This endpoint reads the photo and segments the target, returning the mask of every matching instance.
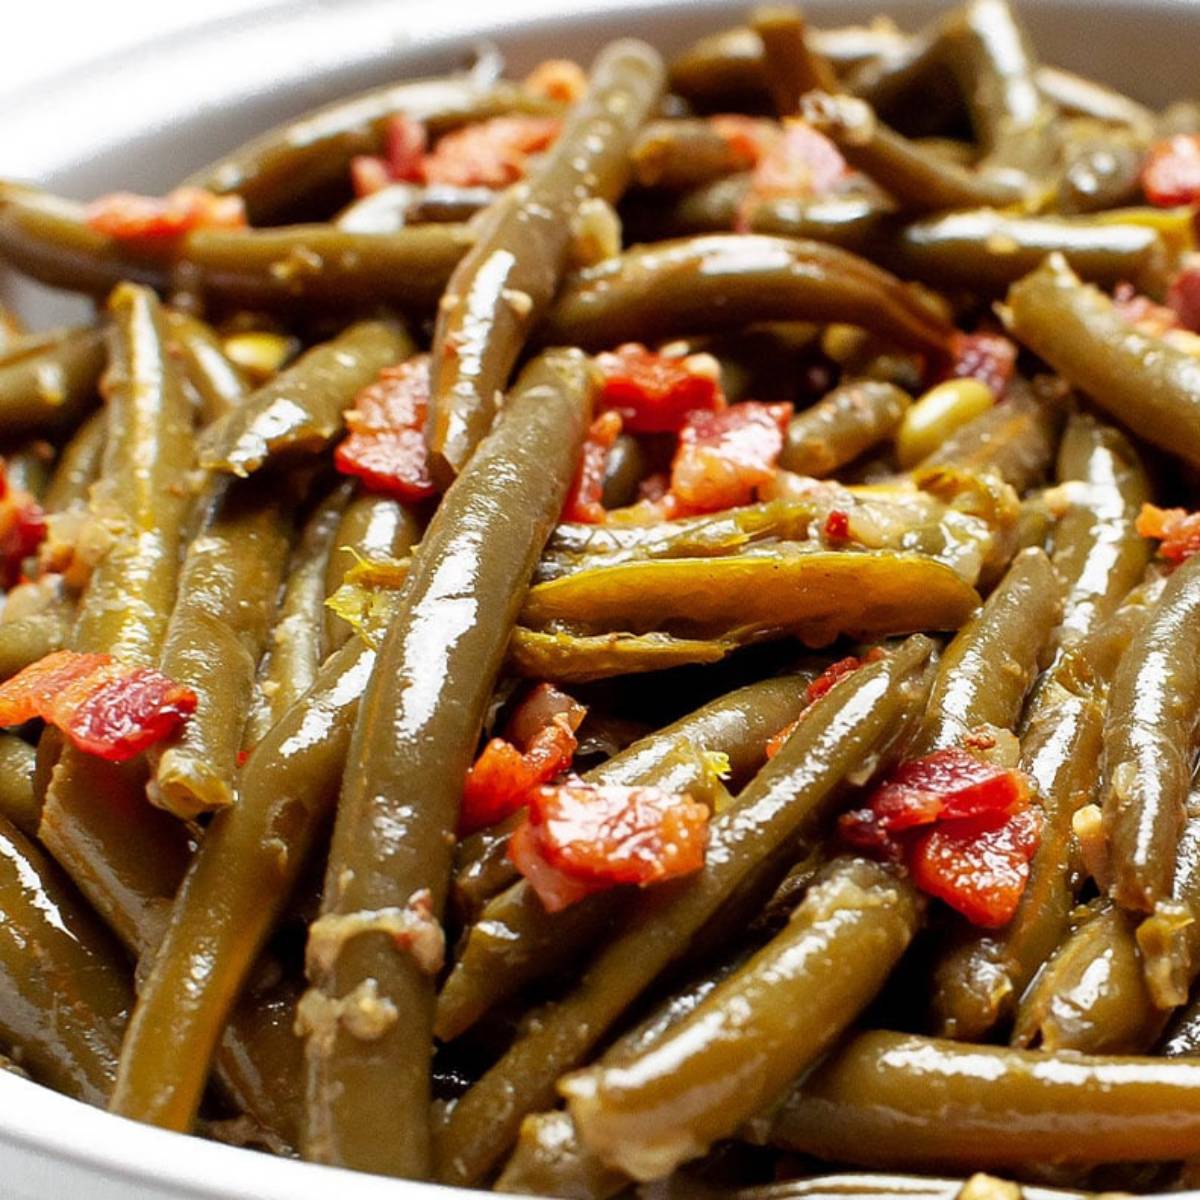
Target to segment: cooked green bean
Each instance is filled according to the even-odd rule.
[[[794,1093],[768,1128],[772,1143],[829,1160],[873,1165],[979,1169],[1017,1167],[1033,1162],[1100,1163],[1188,1158],[1200,1147],[1200,1109],[1195,1094],[1200,1085],[1200,1066],[1184,1060],[1063,1055],[962,1044],[902,1034],[874,1032],[858,1035]]]
[[[15,1051],[34,1078],[77,1099],[103,1106],[111,1089],[122,1032],[133,1001],[132,974],[120,950],[34,844],[0,816],[0,906],[5,916],[0,925],[0,1039]]]
[[[73,621],[72,606],[65,592],[59,597],[54,597],[43,611],[0,622],[0,679],[7,679],[44,656],[65,647],[70,639]]]
[[[1191,774],[1193,728],[1200,705],[1200,664],[1186,648],[1200,643],[1200,560],[1190,559],[1181,564],[1170,578],[1151,617],[1124,654],[1112,685],[1105,727],[1104,826],[1111,849],[1114,899],[1129,911],[1152,912],[1157,902],[1169,900]]]
[[[563,502],[580,451],[591,406],[591,377],[584,357],[575,350],[541,355],[523,373],[499,423],[446,496],[424,536],[402,591],[403,606],[383,643],[356,722],[331,850],[321,916],[310,931],[307,962],[312,987],[306,999],[309,1076],[306,1153],[315,1159],[395,1174],[423,1176],[430,1172],[428,1065],[434,994],[429,947],[450,877],[452,837],[462,783],[524,589]],[[354,1014],[374,1005],[373,995],[388,1016],[368,1034]],[[382,933],[400,918],[419,944],[400,947]],[[371,1102],[371,1078],[384,1082],[397,1101],[383,1109]],[[453,587],[460,618],[454,627],[446,625],[448,588]],[[406,683],[420,678],[434,683],[431,695]],[[429,639],[430,620],[438,621],[438,638]],[[477,620],[481,606],[492,615],[487,623]]]
[[[938,215],[881,233],[873,248],[883,263],[898,274],[942,288],[959,287],[997,296],[1037,268],[1049,254],[1061,254],[1084,279],[1109,287],[1126,280],[1146,292],[1160,293],[1169,270],[1169,256],[1163,239],[1151,228],[1134,223],[1098,219],[1095,215],[1073,216],[1024,216],[982,209]]]
[[[0,429],[6,437],[31,433],[56,433],[72,429],[96,402],[98,381],[106,360],[104,330],[83,329],[69,335],[43,351],[0,366]]]
[[[753,29],[740,27],[710,35],[700,39],[671,62],[669,73],[670,88],[695,105],[709,111],[760,110],[770,103],[765,72],[762,40]]]
[[[1143,962],[1147,986],[1155,1004],[1164,1011],[1185,1004],[1192,984],[1200,970],[1200,924],[1195,917],[1200,907],[1200,823],[1198,805],[1199,797],[1194,786],[1188,802],[1187,820],[1178,845],[1177,864],[1171,899],[1156,904],[1155,912],[1137,927],[1137,941]]]
[[[905,212],[917,213],[985,206],[1002,208],[1020,204],[1028,194],[1028,182],[1005,174],[962,167],[932,153],[880,123],[869,105],[860,99],[817,92],[804,97],[803,118],[811,126],[831,139],[850,164],[867,175],[894,199]]]
[[[780,456],[780,466],[799,474],[818,478],[830,475],[891,436],[912,400],[901,388],[883,382],[860,379],[837,387],[815,405],[794,417],[790,423],[784,448]]]
[[[765,81],[776,111],[781,116],[792,116],[798,114],[801,96],[815,89],[829,90],[837,87],[837,80],[830,65],[814,52],[807,39],[806,23],[799,9],[792,5],[763,5],[751,13],[751,26],[762,46],[762,59]]]
[[[233,803],[235,773],[260,658],[269,635],[274,602],[282,581],[291,533],[278,500],[278,484],[230,480],[212,490],[210,515],[189,545],[180,571],[179,596],[165,632],[159,667],[169,678],[189,686],[197,696],[197,710],[174,738],[150,753],[153,777],[149,795],[155,803],[184,820]]]
[[[89,489],[99,474],[108,436],[106,412],[100,411],[85,420],[62,450],[43,499],[44,508],[49,512],[61,512],[86,501]]]
[[[622,507],[635,501],[641,480],[648,472],[648,462],[640,442],[633,436],[622,434],[617,439],[609,453],[606,463],[602,503],[606,509]]]
[[[439,1174],[444,1181],[465,1184],[479,1181],[497,1162],[515,1138],[523,1116],[552,1104],[557,1077],[580,1063],[606,1031],[734,893],[768,891],[823,826],[846,775],[895,742],[925,698],[924,665],[932,649],[927,639],[917,636],[879,663],[864,667],[816,702],[782,749],[712,824],[706,866],[688,883],[660,896],[648,895],[638,900],[625,928],[587,968],[573,994],[543,1009],[501,1058],[455,1105],[438,1137]]]
[[[755,631],[745,630],[717,638],[674,637],[663,633],[634,634],[622,632],[590,634],[561,629],[542,631],[517,627],[510,640],[507,663],[508,669],[521,676],[565,683],[585,683],[620,676],[668,670],[672,668],[718,663],[744,646],[759,640]]]
[[[643,128],[630,151],[634,180],[641,186],[683,191],[750,168],[755,164],[744,148],[723,133],[719,127],[706,120],[686,119],[652,121]],[[764,132],[773,131],[773,127],[766,121],[760,123]]]
[[[176,310],[169,310],[167,316],[172,350],[180,357],[186,378],[200,398],[202,423],[206,425],[223,417],[241,404],[250,388],[243,372],[228,359],[215,332],[201,321]]]
[[[663,88],[663,67],[656,53],[644,44],[630,40],[611,44],[596,61],[587,94],[575,106],[559,138],[534,173],[495,206],[479,239],[452,275],[440,304],[432,349],[432,390],[427,427],[431,469],[444,485],[460,472],[494,418],[496,404],[533,325],[543,315],[557,290],[568,253],[572,221],[581,203],[592,196],[615,202],[629,180],[629,151],[636,133],[656,103]]]
[[[866,253],[892,210],[890,203],[876,196],[847,195],[812,199],[784,197],[761,200],[751,204],[747,212],[747,222],[751,232],[826,243],[860,254]],[[700,227],[682,223],[676,227],[679,232],[704,232],[732,227],[733,211],[720,223]]]
[[[313,194],[348,192],[350,162],[355,155],[377,153],[382,147],[389,119],[397,113],[426,124],[435,135],[462,124],[506,113],[552,113],[558,107],[507,83],[485,84],[467,75],[457,77],[398,82],[344,99],[268,131],[190,177],[188,183],[219,192],[235,192],[244,199],[252,224],[275,224],[301,201],[312,203]]]
[[[808,891],[784,930],[706,997],[693,1012],[641,1054],[614,1065],[588,1069],[567,1077],[560,1085],[581,1140],[607,1163],[639,1179],[661,1178],[683,1162],[705,1152],[716,1139],[733,1135],[742,1122],[774,1103],[793,1080],[822,1055],[874,997],[917,930],[921,908],[913,885],[883,866],[849,858],[832,863]]]
[[[1200,389],[1200,360],[1160,339],[1141,332],[1117,312],[1110,301],[1095,288],[1083,285],[1061,258],[1053,258],[1010,290],[1007,303],[1008,322],[1015,336],[1115,418],[1136,429],[1141,437],[1195,465],[1200,464],[1200,427],[1196,397]]]
[[[1106,124],[1076,123],[1063,132],[1063,160],[1057,185],[1056,206],[1063,213],[1087,213],[1137,204],[1142,196],[1140,174],[1145,159],[1146,141],[1130,131],[1121,132]]]
[[[1153,111],[1112,88],[1058,67],[1042,64],[1035,71],[1038,86],[1045,97],[1060,108],[1065,115],[1087,117],[1119,126],[1123,124],[1146,136],[1152,134],[1155,124],[1155,115]]]
[[[468,930],[453,967],[438,996],[434,1021],[434,1035],[444,1042],[460,1036],[492,1008],[580,958],[616,926],[634,898],[625,889],[604,891],[556,913],[548,912],[527,880],[521,878],[487,902],[477,922]],[[645,743],[639,743],[586,776],[590,782],[660,787],[716,809],[714,789],[720,787],[702,745],[683,735],[667,757],[635,775],[625,765]],[[645,740],[659,742],[661,734]]]
[[[280,459],[314,456],[331,444],[344,427],[343,415],[359,390],[375,380],[380,370],[412,355],[412,342],[399,326],[383,322],[364,322],[353,326],[333,341],[314,348],[247,399],[208,433],[201,451],[202,466],[244,477]]]
[[[36,839],[40,818],[40,804],[33,788],[36,754],[33,747],[16,735],[7,732],[0,735],[0,815],[28,838]]]
[[[1124,434],[1083,412],[1070,416],[1059,448],[1057,477],[1068,506],[1057,520],[1053,537],[1053,563],[1066,585],[1063,622],[1057,635],[1058,644],[1070,644],[1110,617],[1124,598],[1141,579],[1149,559],[1149,544],[1136,532],[1135,523],[1142,504],[1150,498],[1149,482],[1139,454]]]
[[[731,321],[794,320],[837,321],[860,325],[912,348],[941,353],[949,333],[943,318],[896,279],[854,255],[829,245],[760,235],[711,235],[637,248],[568,278],[543,328],[544,341],[566,342],[594,350],[634,339],[651,340],[728,328]]]
[[[1066,1051],[1095,1054],[1147,1053],[1165,1024],[1168,1013],[1155,1007],[1146,982],[1135,935],[1137,925],[1132,917],[1107,901],[1098,901],[1099,911],[1081,922],[1047,962],[1019,1004],[1013,1034],[1013,1044],[1021,1047],[1036,1046],[1050,1053]]]
[[[443,185],[422,186],[404,183],[394,183],[355,201],[340,212],[334,223],[340,230],[355,233],[389,234],[407,226],[430,222],[447,223],[467,221],[497,198],[492,188]]]
[[[422,522],[414,509],[388,497],[362,492],[353,498],[342,513],[335,532],[324,573],[324,594],[330,597],[342,584],[346,571],[361,559],[377,559],[404,556],[420,538]],[[322,659],[342,646],[352,633],[351,625],[327,607],[323,620]]]

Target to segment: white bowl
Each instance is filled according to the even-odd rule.
[[[0,178],[22,178],[80,198],[119,188],[158,192],[258,131],[340,95],[400,77],[442,72],[460,64],[473,46],[485,40],[498,44],[517,73],[546,57],[570,56],[586,62],[607,39],[625,34],[645,37],[669,53],[703,33],[734,24],[749,5],[721,0],[589,0],[585,10],[564,18],[564,0],[328,0],[283,0],[250,14],[204,24],[187,35],[139,44],[131,37],[128,48],[6,96],[0,119]],[[452,1200],[470,1193],[293,1162],[148,1128],[96,1110],[0,1071],[0,1200],[391,1200]],[[1200,44],[1200,3],[1195,0],[1027,0],[1023,14],[1044,60],[1106,80],[1157,106],[1195,93],[1194,48]],[[930,0],[805,0],[806,12],[817,25],[847,23],[885,12],[909,29],[946,4]],[[86,314],[87,305],[0,272],[0,295],[37,326]]]

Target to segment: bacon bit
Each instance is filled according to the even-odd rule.
[[[988,385],[998,401],[1003,398],[1014,375],[1017,356],[1017,345],[1008,338],[997,334],[983,332],[970,334],[959,333],[954,336],[951,349],[952,359],[947,378],[973,378]]]
[[[474,123],[444,135],[423,159],[423,178],[426,183],[468,187],[478,186],[503,188],[523,178],[531,156],[543,152],[555,141],[562,127],[558,118],[527,116],[507,116]]]
[[[850,539],[849,514],[843,510],[835,509],[830,511],[824,523],[823,532],[825,539],[831,542],[844,542]]]
[[[156,240],[174,238],[201,229],[233,230],[246,228],[247,221],[244,203],[239,195],[217,195],[204,189],[186,186],[176,189],[163,198],[143,196],[126,192],[117,192],[100,197],[86,207],[85,220],[89,227],[102,234],[121,240]]]
[[[848,173],[846,161],[832,141],[800,119],[784,120],[782,133],[766,151],[757,163],[747,192],[740,205],[735,227],[740,231],[747,229],[752,212],[760,203],[777,198],[816,198],[831,193]]]
[[[1200,332],[1200,265],[1193,256],[1189,261],[1175,276],[1169,286],[1167,296],[1167,304],[1177,317],[1178,324],[1183,328],[1193,332]]]
[[[747,401],[725,410],[717,412],[696,411],[690,414],[680,433],[679,444],[672,464],[670,491],[682,507],[694,513],[718,511],[751,502],[757,488],[770,482],[775,476],[777,459],[783,447],[784,433],[793,410],[790,403],[765,404]]]
[[[0,460],[0,584],[6,589],[13,589],[21,579],[22,565],[26,559],[37,552],[47,533],[46,518],[39,504],[29,493],[9,486],[3,460]]]
[[[548,59],[539,64],[527,75],[522,84],[522,89],[531,95],[568,104],[576,103],[587,90],[587,77],[581,66],[572,60],[562,59]]]
[[[709,117],[709,125],[720,135],[734,155],[743,161],[738,169],[751,169],[757,166],[767,153],[779,142],[781,135],[779,128],[769,121],[739,114],[722,114]]]
[[[197,698],[192,689],[179,685],[151,667],[127,667],[106,654],[85,654],[67,650],[54,652],[19,672],[0,687],[0,726],[13,726],[38,717],[59,728],[78,749],[113,762],[125,762],[150,745],[170,735],[196,708]]]
[[[359,477],[368,489],[413,502],[433,496],[435,490],[427,465],[427,452],[423,429],[430,396],[430,356],[424,353],[397,366],[382,368],[377,380],[358,393],[354,407],[346,412],[346,423],[351,433],[337,446],[334,457],[336,468],[343,473]]]
[[[873,793],[866,807],[844,814],[839,820],[839,833],[844,843],[879,858],[907,862],[919,887],[949,904],[978,926],[998,929],[1012,918],[1028,877],[1028,863],[1038,847],[1041,816],[1030,809],[1029,781],[1021,772],[992,765],[961,749],[949,748],[900,765]]]
[[[1029,864],[1040,844],[1041,815],[1033,809],[1025,809],[997,825],[982,821],[959,821],[938,825],[916,838],[909,861],[914,881],[920,889],[950,905],[980,928],[1000,928],[1011,920],[1029,878]]]
[[[697,411],[720,411],[726,408],[726,399],[721,388],[719,363],[712,355],[702,353],[674,357],[655,352],[638,343],[626,343],[615,350],[599,354],[595,360],[603,376],[603,388],[598,402],[601,407],[614,410],[622,417],[626,429],[632,433],[680,432],[691,413]]]
[[[809,708],[826,694],[839,682],[864,665],[878,661],[886,656],[887,652],[880,647],[874,647],[861,659],[855,656],[848,656],[833,663],[806,687],[806,704],[799,716],[772,736],[766,746],[766,756],[768,760],[776,755],[801,723]]]
[[[1179,134],[1152,144],[1144,161],[1141,174],[1142,189],[1151,204],[1168,207],[1200,203],[1200,134]]]
[[[386,163],[391,179],[400,182],[422,182],[424,178],[424,160],[428,142],[428,135],[423,123],[403,113],[393,115],[388,121],[385,133],[385,153]]]
[[[236,764],[238,768],[244,766],[251,756],[252,752],[252,748],[243,748],[237,752],[236,759]]]
[[[384,189],[393,182],[386,162],[382,157],[373,155],[357,155],[352,158],[350,166],[351,184],[355,197],[362,198],[372,195]]]
[[[1158,554],[1167,561],[1178,564],[1200,550],[1200,513],[1192,513],[1182,508],[1164,509],[1145,502],[1134,525],[1139,536],[1160,541]]]
[[[607,517],[607,512],[602,503],[607,457],[622,429],[622,416],[614,411],[601,413],[591,425],[582,448],[581,460],[567,497],[561,520],[591,524],[603,524]]]
[[[1160,305],[1140,293],[1130,283],[1119,283],[1113,292],[1113,307],[1121,317],[1143,332],[1153,336],[1160,336],[1180,326],[1178,315],[1172,308]]]
[[[556,911],[594,890],[625,884],[649,886],[699,870],[703,865],[708,836],[709,810],[684,794],[675,794],[659,788],[593,785],[576,779],[556,787],[540,787],[530,796],[529,815],[510,846],[510,857],[533,886],[548,911]]]
[[[548,683],[541,683],[525,698],[509,720],[504,737],[491,738],[468,773],[465,781],[458,831],[463,836],[502,820],[525,805],[531,792],[569,769],[578,744],[575,734],[586,713],[586,708]]]

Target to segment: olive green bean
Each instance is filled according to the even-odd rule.
[[[781,116],[793,116],[799,113],[801,96],[815,89],[830,90],[837,88],[837,78],[830,65],[814,52],[807,39],[806,23],[799,9],[793,5],[764,5],[751,12],[751,27],[761,42],[765,81],[776,111]]]
[[[40,817],[41,805],[34,791],[33,780],[36,763],[36,750],[17,735],[6,732],[0,735],[0,815],[28,838],[36,839]]]
[[[747,206],[746,219],[751,232],[827,243],[855,253],[866,253],[879,233],[893,207],[883,199],[868,195],[845,195],[811,199],[786,197],[757,200]],[[684,224],[677,227],[677,232],[705,232],[709,229],[731,228],[733,212],[721,225],[693,229]]]
[[[48,513],[61,512],[86,502],[89,490],[98,477],[107,442],[107,413],[100,411],[87,418],[64,447],[55,465],[55,469],[43,498],[43,506]]]
[[[455,1105],[438,1135],[439,1173],[444,1182],[476,1183],[497,1163],[515,1138],[523,1116],[553,1103],[555,1082],[563,1072],[577,1066],[634,999],[680,954],[735,893],[769,891],[825,823],[847,773],[861,770],[865,761],[875,761],[901,736],[925,697],[924,665],[933,647],[924,637],[912,638],[883,661],[863,667],[816,702],[780,751],[712,824],[706,864],[689,883],[639,898],[623,931],[601,951],[568,997],[541,1010],[502,1057]]]
[[[402,591],[402,611],[388,629],[356,723],[335,828],[320,919],[310,928],[307,961],[311,987],[305,1001],[309,1078],[305,1152],[311,1159],[418,1177],[432,1170],[428,1108],[435,955],[430,953],[450,876],[452,841],[462,783],[528,579],[567,494],[590,416],[592,379],[585,358],[576,350],[540,355],[522,374],[500,421],[444,498],[423,538]],[[389,1017],[369,1031],[355,1017],[375,1004]],[[410,945],[399,945],[385,932],[398,917],[410,928]],[[384,1081],[397,1102],[382,1108],[370,1100]],[[408,680],[429,680],[434,690],[412,688]],[[448,610],[446,587],[460,599]],[[437,620],[438,637],[429,638],[430,620]]]
[[[640,186],[684,191],[751,168],[755,165],[752,157],[741,143],[726,136],[718,126],[707,120],[685,118],[676,120],[656,120],[646,125],[639,134],[630,152],[634,179]],[[764,139],[775,132],[774,126],[763,120],[757,127]]]
[[[781,467],[799,474],[818,478],[827,476],[889,438],[898,426],[912,400],[905,392],[891,384],[869,380],[859,380],[840,385],[812,407],[796,415],[790,423],[780,461]]]
[[[171,350],[180,358],[185,376],[198,395],[201,405],[201,423],[207,425],[225,416],[241,405],[250,389],[245,375],[225,354],[220,341],[215,332],[202,321],[176,310],[167,310]]]
[[[106,360],[104,330],[87,328],[75,331],[41,352],[24,357],[8,364],[0,364],[0,429],[6,437],[32,433],[62,433],[74,428],[97,401],[97,385]]]
[[[628,184],[629,153],[634,137],[662,93],[664,68],[656,53],[643,43],[630,40],[612,43],[596,60],[586,95],[575,105],[565,127],[539,167],[491,210],[485,229],[451,277],[439,306],[432,350],[432,388],[426,429],[431,471],[444,487],[460,471],[494,419],[497,400],[534,324],[543,316],[558,287],[568,254],[573,219],[582,202],[593,196],[613,203]]]
[[[1119,126],[1125,125],[1144,136],[1152,135],[1156,121],[1153,111],[1112,88],[1064,69],[1046,64],[1040,64],[1035,73],[1038,86],[1044,96],[1066,115],[1087,117]]]
[[[334,222],[337,228],[351,233],[390,234],[406,226],[431,222],[450,223],[467,221],[497,198],[492,188],[443,185],[422,186],[404,183],[395,183],[360,198],[342,210]]]

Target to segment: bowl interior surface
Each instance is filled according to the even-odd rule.
[[[120,188],[159,194],[188,173],[262,130],[347,93],[400,78],[440,73],[461,66],[480,42],[495,43],[518,75],[544,58],[568,56],[587,63],[606,39],[640,35],[670,54],[699,35],[736,24],[750,5],[716,0],[595,0],[565,18],[571,6],[544,0],[441,0],[276,0],[251,12],[200,25],[185,36],[138,43],[62,76],[48,73],[34,85],[5,95],[0,123],[0,178],[27,180],[79,199]],[[361,1175],[284,1160],[152,1129],[100,1112],[0,1071],[0,1195],[9,1200],[45,1200],[75,1195],[93,1200],[325,1200],[338,1195],[364,1200],[451,1200],[449,1189]],[[1042,59],[1109,82],[1153,106],[1194,94],[1194,47],[1200,43],[1200,4],[1193,0],[1028,0],[1019,6]],[[948,5],[937,0],[806,0],[806,13],[816,25],[848,24],[884,13],[909,30]],[[13,305],[34,328],[88,317],[89,304],[16,278],[0,269],[0,300]]]

